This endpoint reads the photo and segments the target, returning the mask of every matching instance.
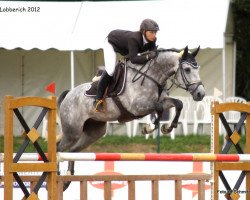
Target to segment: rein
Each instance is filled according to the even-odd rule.
[[[148,66],[148,69],[144,72],[140,71],[147,65],[145,64],[138,70],[132,67],[128,66],[127,67],[137,72],[134,77],[133,76],[132,83],[133,83],[140,79],[143,75],[144,76],[142,80],[141,85],[142,85],[145,78],[145,77],[147,78],[156,84],[158,88],[158,101],[159,99],[161,94],[164,89],[164,85],[162,85],[154,79],[148,75],[146,74],[152,65],[151,66],[152,60],[150,60],[150,62]],[[140,76],[136,78],[136,77],[139,73],[140,75]]]
[[[197,81],[189,82],[184,72],[183,65],[185,63],[192,66],[193,68],[197,68],[198,67],[189,62],[180,59],[179,66],[176,72],[170,76],[176,75],[171,79],[172,83],[171,86],[166,90],[170,90],[175,84],[178,87],[190,92],[190,94],[192,94],[193,95],[200,85],[203,85],[201,81]],[[157,81],[148,75],[147,74],[147,73],[151,66],[152,68],[152,64],[151,64],[153,60],[150,60],[150,62],[146,71],[142,72],[142,70],[146,65],[147,63],[141,66],[141,67],[139,70],[135,68],[128,66],[127,67],[135,71],[136,71],[136,73],[132,80],[133,83],[140,79],[143,75],[144,76],[142,80],[141,85],[142,85],[145,78],[146,77],[147,78],[156,84],[158,88],[158,101],[159,99],[161,94],[164,89],[165,85],[162,85]],[[182,84],[175,82],[178,70],[180,70],[181,75],[184,83],[184,86],[182,86]],[[158,49],[157,52],[164,52],[171,51],[178,52],[178,50],[174,49]],[[191,92],[190,90],[190,87],[194,85],[196,85],[195,90],[194,88]],[[147,54],[147,52],[146,52],[142,54]]]

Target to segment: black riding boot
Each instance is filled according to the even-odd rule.
[[[103,96],[108,85],[112,77],[113,76],[109,76],[107,72],[105,71],[107,70],[105,70],[102,75],[99,82],[97,90],[97,94],[95,98],[94,104],[95,110],[100,112],[104,111],[104,104],[102,98],[103,100]]]

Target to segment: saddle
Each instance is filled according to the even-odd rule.
[[[113,100],[119,109],[123,114],[119,116],[117,120],[121,123],[131,121],[131,120],[140,118],[146,116],[144,115],[136,116],[128,111],[122,104],[122,103],[118,96],[122,94],[124,92],[127,74],[126,60],[124,61],[120,61],[118,62],[113,76],[111,81],[110,82],[106,93],[105,98],[109,97]],[[91,97],[95,97],[97,92],[97,88],[99,83],[99,79],[98,81],[93,81],[89,90],[85,91],[84,95],[87,96]]]
[[[124,61],[119,61],[116,66],[115,71],[114,73],[107,89],[106,95],[106,99],[108,97],[114,97],[119,96],[123,92],[125,88],[126,76],[126,65]],[[98,84],[99,84],[99,80],[92,82],[90,89],[84,92],[85,96],[93,97],[96,96]]]

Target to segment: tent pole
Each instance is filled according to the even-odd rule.
[[[71,61],[71,89],[75,88],[74,87],[74,81],[75,83],[74,74],[74,51],[72,50],[70,55]]]
[[[225,46],[226,41],[225,34],[224,35],[223,47],[222,52],[222,81],[223,97],[223,102],[226,98],[226,72],[225,67],[226,69],[225,63],[226,65],[225,61],[226,63],[225,55],[226,57],[225,52],[226,54],[225,50],[226,46],[225,48],[226,44]]]
[[[237,44],[235,41],[233,44],[233,49],[234,47],[233,52],[233,96],[237,95],[236,94],[236,58]]]

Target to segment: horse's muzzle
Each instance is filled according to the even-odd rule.
[[[192,84],[188,86],[188,90],[193,97],[194,100],[196,101],[200,101],[204,98],[205,94],[205,90],[203,85],[202,82],[198,82],[193,84]]]

